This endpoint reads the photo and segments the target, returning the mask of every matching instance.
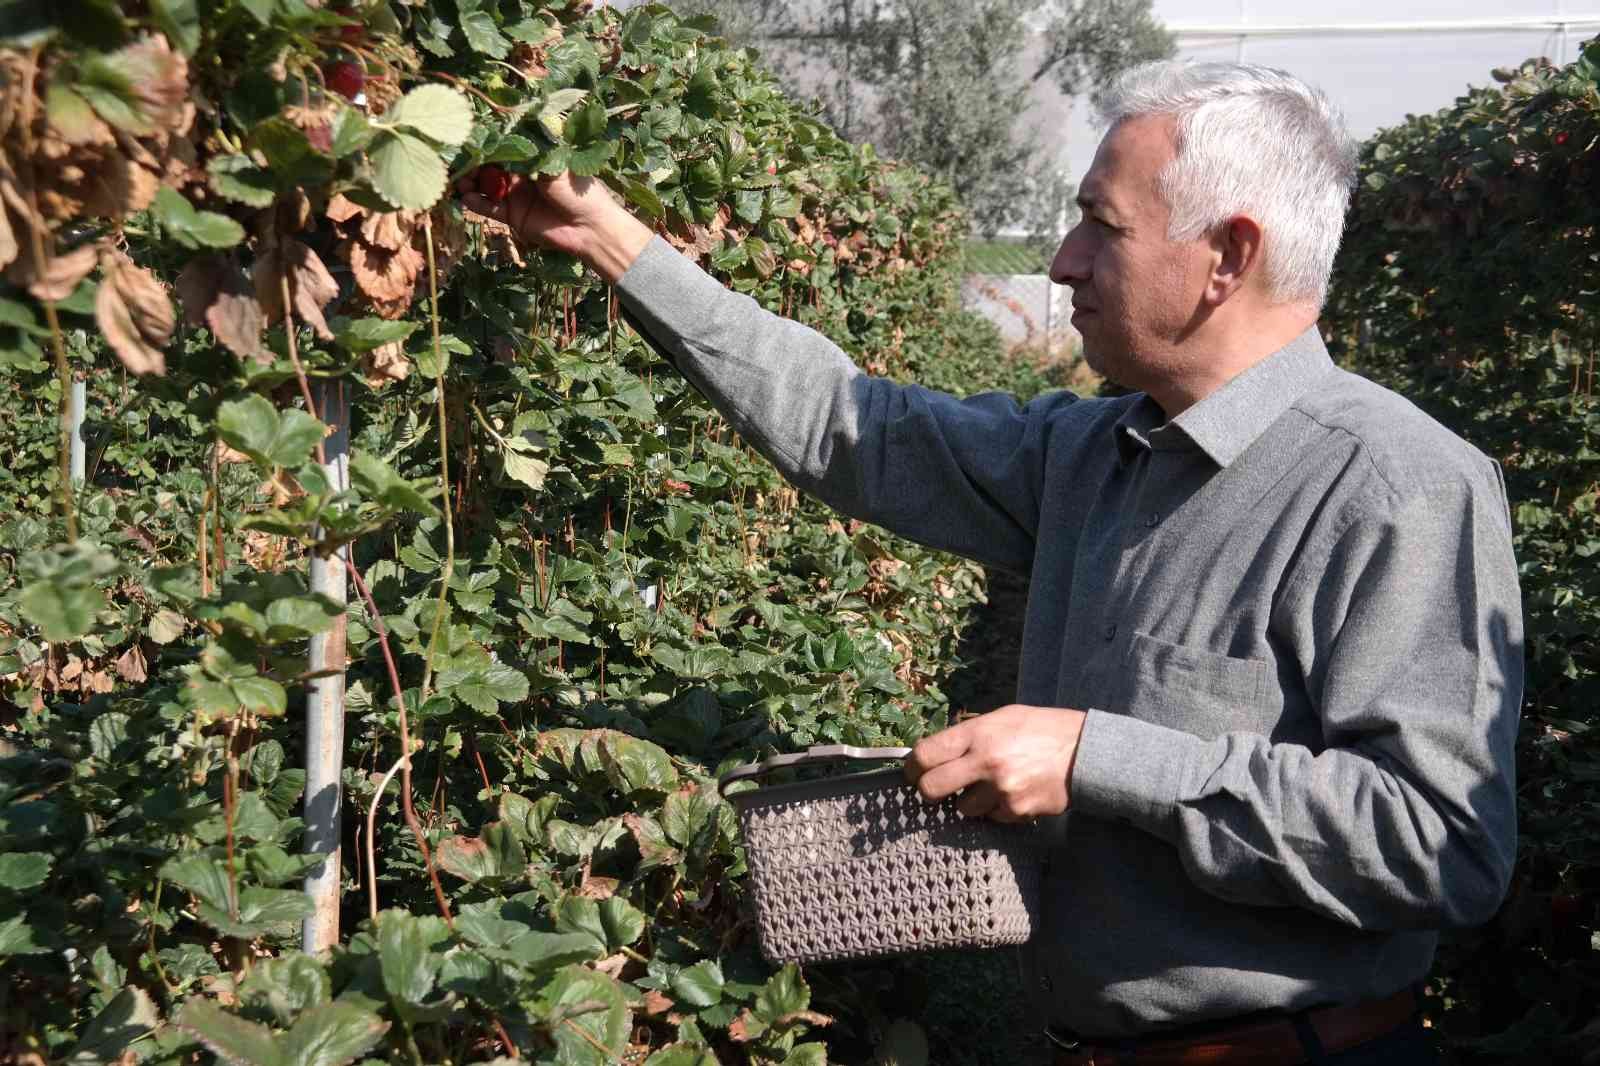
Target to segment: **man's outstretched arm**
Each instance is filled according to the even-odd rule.
[[[1021,572],[1031,567],[1045,445],[1052,412],[1074,401],[1067,393],[1021,407],[1011,398],[992,393],[965,400],[865,375],[839,348],[815,331],[770,312],[711,278],[632,217],[597,180],[562,177],[539,182],[518,180],[507,199],[495,203],[473,193],[463,197],[468,207],[511,225],[523,240],[575,254],[616,287],[631,320],[789,480],[843,512],[875,522],[913,539]]]

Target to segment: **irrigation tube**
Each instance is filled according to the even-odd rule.
[[[346,614],[340,611],[331,630],[311,639],[309,669],[314,676],[308,686],[304,809],[306,854],[324,856],[324,862],[307,876],[304,887],[313,904],[313,913],[303,921],[303,950],[310,955],[325,951],[338,943],[341,876],[341,780],[345,706]],[[320,416],[333,432],[324,440],[325,476],[336,490],[348,489],[349,399],[343,382],[318,382],[313,388]],[[313,556],[310,565],[311,592],[328,597],[342,607],[348,600],[343,546],[333,557]]]

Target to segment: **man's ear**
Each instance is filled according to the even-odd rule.
[[[1239,215],[1228,220],[1216,229],[1212,238],[1212,268],[1204,294],[1205,300],[1213,306],[1219,306],[1234,295],[1259,268],[1264,250],[1264,234],[1259,224],[1249,216]]]

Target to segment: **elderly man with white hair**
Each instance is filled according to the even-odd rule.
[[[1355,149],[1326,96],[1283,72],[1252,66],[1157,63],[1130,71],[1101,102],[1110,127],[1080,188],[1081,220],[1061,244],[1050,275],[1070,287],[1089,365],[1133,392],[1105,400],[1050,394],[1023,405],[996,393],[962,399],[866,376],[826,339],[721,287],[629,215],[595,182],[521,183],[504,203],[467,199],[528,239],[576,253],[616,286],[633,320],[788,478],[840,510],[927,543],[1029,576],[1018,702],[923,739],[906,769],[928,801],[956,794],[965,813],[1003,820],[1048,819],[1057,844],[1046,876],[1043,927],[1021,953],[1024,984],[1061,1063],[1423,1063],[1437,1061],[1415,1009],[1441,930],[1485,922],[1503,900],[1515,853],[1513,746],[1522,689],[1520,594],[1498,466],[1396,395],[1334,366],[1316,327],[1353,182]]]

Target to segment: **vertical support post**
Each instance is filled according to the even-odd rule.
[[[304,887],[315,909],[303,922],[303,950],[309,954],[322,953],[338,943],[341,872],[341,783],[345,705],[346,615],[341,612],[330,630],[311,639],[308,669],[314,674],[328,669],[336,672],[309,681],[307,702],[306,777],[304,808],[306,854],[324,856],[324,862],[307,876]],[[324,473],[332,487],[348,488],[349,401],[344,382],[317,382],[313,393],[322,419],[333,431],[324,441]],[[310,563],[310,589],[343,606],[347,601],[346,546],[329,558],[313,557]]]
[[[86,467],[85,448],[82,431],[86,408],[86,381],[81,377],[73,377],[70,408],[71,427],[70,448],[70,480],[75,487],[84,484]]]

